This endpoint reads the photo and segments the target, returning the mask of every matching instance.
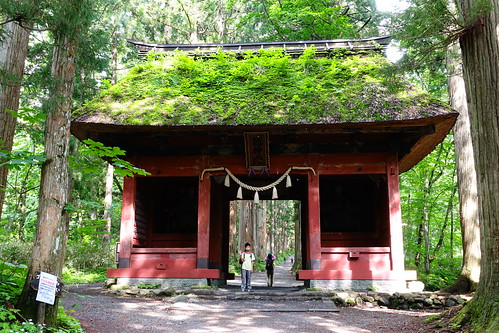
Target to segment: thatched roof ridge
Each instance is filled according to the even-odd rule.
[[[183,51],[195,55],[206,55],[215,54],[221,52],[234,52],[241,55],[245,52],[253,50],[254,51],[279,48],[284,50],[287,54],[295,57],[302,54],[307,47],[314,46],[316,50],[316,54],[324,56],[333,52],[338,49],[343,49],[351,51],[382,50],[386,48],[392,39],[388,36],[380,36],[371,38],[355,39],[312,40],[302,41],[264,42],[236,43],[222,44],[163,44],[149,43],[128,39],[126,40],[136,47],[140,55],[145,56],[149,51],[158,52],[162,52]]]

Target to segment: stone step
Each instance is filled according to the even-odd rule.
[[[213,290],[209,289],[191,289],[184,291],[193,294],[203,299],[226,299],[230,300],[249,299],[272,300],[311,300],[330,299],[336,295],[334,292],[318,291],[308,291],[304,289],[292,288],[289,290],[273,290],[271,288],[264,290],[253,290],[250,292],[243,292],[237,289],[217,289]]]

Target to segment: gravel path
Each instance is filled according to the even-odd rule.
[[[229,297],[214,298],[190,297],[147,298],[133,297],[118,297],[114,295],[104,294],[101,285],[90,285],[68,286],[67,291],[62,299],[62,305],[68,310],[74,310],[73,315],[80,320],[86,333],[169,332],[256,332],[260,333],[309,332],[364,333],[427,332],[433,331],[428,325],[423,323],[422,319],[435,312],[408,311],[374,308],[336,308],[329,299],[317,299],[301,300],[294,297],[288,298],[277,297],[273,298],[265,297],[267,289],[264,274],[254,274],[254,293],[250,296],[246,293],[240,293],[237,281],[230,283],[228,287],[223,289]],[[276,287],[271,290],[295,292],[300,284],[288,274],[289,263],[280,266],[276,274]]]

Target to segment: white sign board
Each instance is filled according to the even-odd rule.
[[[44,272],[40,272],[40,277],[37,295],[36,300],[37,301],[53,305],[55,301],[56,290],[57,282],[57,276]]]

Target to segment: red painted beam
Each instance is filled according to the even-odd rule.
[[[351,252],[370,253],[389,253],[390,251],[390,247],[322,247],[321,249],[322,253],[347,253]]]
[[[197,253],[197,248],[133,248],[131,252],[132,253],[150,253],[159,254],[168,253],[166,254],[173,253],[177,254],[192,253]]]
[[[198,176],[201,158],[198,156],[141,156],[139,157],[133,157],[129,160],[136,166],[142,168],[151,173],[151,176],[158,176],[162,177],[171,176]]]
[[[301,280],[417,280],[417,275],[416,271],[381,271],[359,270],[330,270],[326,271],[316,270],[300,270],[298,273],[298,279]]]
[[[146,269],[121,269],[107,269],[107,277],[120,278],[187,278],[192,278],[196,279],[201,278],[209,278],[216,279],[220,278],[220,271],[217,269],[205,269],[183,270],[168,270]]]
[[[319,154],[289,155],[272,156],[271,174],[281,174],[287,170],[290,166],[314,166],[315,172],[323,174],[375,174],[384,173],[386,169],[386,153],[361,153],[359,154],[337,154],[323,155]],[[207,157],[193,156],[178,156],[174,157],[162,156],[142,156],[130,158],[130,161],[135,165],[142,168],[151,173],[151,176],[199,176],[205,168],[226,167],[230,169],[233,174],[247,174],[244,156],[211,156]],[[295,173],[307,173],[310,171],[292,171]],[[213,172],[210,174],[223,174],[223,172]]]

